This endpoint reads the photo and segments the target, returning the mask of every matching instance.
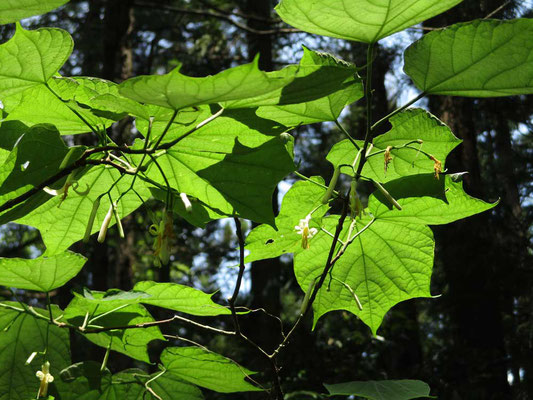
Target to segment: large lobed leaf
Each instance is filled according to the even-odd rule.
[[[119,306],[113,301],[90,301],[77,293],[65,310],[65,320],[74,325],[82,326],[87,315],[89,323],[88,328],[92,327],[91,322],[94,318],[94,325],[109,328],[140,324],[155,321],[144,307],[138,304],[132,304],[125,306]],[[99,346],[106,348],[110,346],[111,350],[117,351],[134,359],[150,363],[147,346],[152,340],[165,340],[157,326],[140,329],[120,329],[107,331],[99,333],[89,333],[83,335],[89,340]],[[100,292],[91,292],[96,299],[102,299],[105,294]]]
[[[146,293],[151,297],[139,298],[142,303],[199,316],[212,316],[230,314],[229,309],[213,302],[210,295],[191,287],[172,283],[160,283],[149,281],[142,281],[135,285],[134,290]]]
[[[310,221],[310,227],[320,228],[320,220],[327,210],[327,205],[322,205],[321,200],[327,190],[323,187],[325,181],[320,177],[311,177],[312,182],[308,181],[299,181],[294,184],[285,195],[283,199],[280,212],[275,221],[276,229],[269,225],[262,224],[254,228],[246,238],[246,248],[250,253],[245,260],[247,262],[276,257],[288,253],[297,253],[302,251],[302,236],[296,232],[295,226],[299,225],[300,219],[304,219],[309,213],[316,209]]]
[[[276,9],[281,18],[290,25],[308,32],[338,38],[369,43],[374,43],[381,39],[439,14],[460,3],[463,0],[325,0],[282,0]]]
[[[409,47],[405,53],[405,72],[410,76],[417,87],[431,94],[477,97],[507,96],[533,93],[533,23],[533,19],[517,19],[504,21],[494,20],[480,20],[456,24],[444,29],[429,33]]]
[[[71,54],[73,47],[72,37],[64,30],[53,28],[44,28],[33,31],[26,31],[18,24],[15,34],[8,42],[0,45],[0,89],[0,100],[34,86],[46,83],[61,67]]]
[[[67,197],[63,201],[61,195],[50,198],[49,194],[44,194],[50,199],[43,204],[39,204],[29,212],[23,208],[25,204],[21,205],[25,215],[18,218],[17,222],[35,227],[40,230],[44,242],[47,248],[46,255],[61,253],[71,245],[83,238],[95,200],[101,195],[111,189],[110,194],[113,201],[117,201],[120,195],[129,189],[133,179],[130,175],[124,176],[113,186],[114,182],[121,177],[120,173],[113,168],[102,166],[93,167],[81,177],[78,182],[79,194],[70,189]],[[139,207],[142,203],[135,193],[129,192],[120,198],[117,208],[122,219]],[[105,195],[101,199],[91,233],[98,232],[103,220],[109,209],[110,203],[109,196]],[[135,187],[138,193],[145,198],[149,198],[149,190],[137,180]],[[9,213],[2,217],[10,220]],[[114,219],[111,224],[115,223]]]
[[[429,386],[425,383],[421,381],[411,380],[384,380],[380,381],[355,381],[336,384],[326,384],[324,385],[328,391],[332,396],[340,395],[361,397],[372,400],[406,400],[433,397],[429,396],[430,390]]]
[[[140,369],[130,369],[119,372],[112,375],[108,369],[101,371],[101,364],[93,361],[86,361],[69,366],[61,372],[60,379],[56,379],[56,388],[61,400],[157,400],[171,400],[177,398],[181,400],[203,400],[202,392],[195,386],[183,381],[171,373],[166,372],[162,375],[158,373],[150,375]],[[158,397],[153,396],[147,389],[146,385],[149,379],[153,380],[147,385]],[[56,395],[54,390],[51,394]]]
[[[344,255],[338,260],[326,281],[320,290],[313,305],[315,324],[322,315],[332,310],[346,310],[355,314],[376,333],[386,312],[399,302],[416,297],[431,297],[429,287],[432,270],[434,245],[432,232],[427,226],[376,220],[372,223],[369,216],[357,221],[354,232],[358,232],[369,224],[368,228],[348,247]],[[302,289],[306,291],[314,280],[322,274],[333,239],[325,234],[319,232],[308,250],[301,252],[295,256],[294,269],[297,280]],[[330,231],[334,231],[338,218],[332,216],[324,219],[324,227]],[[339,239],[346,241],[350,222],[346,222]],[[352,291],[357,295],[362,306],[359,310]]]
[[[70,252],[64,252],[51,257],[42,256],[35,259],[5,258],[0,258],[0,285],[14,288],[47,292],[62,286],[71,279],[76,276],[86,262],[86,258],[80,255]]]
[[[470,196],[464,191],[460,175],[447,175],[436,180],[432,174],[405,177],[390,182],[384,185],[385,189],[396,199],[402,208],[401,211],[394,208],[381,192],[376,192],[371,195],[369,201],[369,210],[375,217],[383,220],[432,225],[446,224],[494,208],[498,203],[488,203]]]
[[[70,0],[3,0],[0,4],[0,24],[5,24],[15,22],[25,18],[46,13],[68,2]]]
[[[14,147],[10,146],[8,138],[2,135],[0,141],[2,147],[10,148],[11,152],[2,165],[0,163],[0,205],[29,190],[57,173],[62,162],[68,151],[67,147],[61,139],[58,131],[52,125],[37,125],[30,129],[16,140]]]
[[[218,212],[230,216],[235,213],[244,218],[248,218],[258,222],[274,223],[271,198],[275,188],[279,181],[294,169],[292,157],[292,142],[285,143],[277,136],[285,129],[274,122],[258,118],[252,110],[229,110],[216,119],[159,156],[157,160],[173,189],[196,198]],[[150,163],[146,172],[151,179],[164,186],[165,181],[157,165]]]
[[[244,380],[254,373],[239,365],[233,361],[223,356],[198,347],[171,347],[164,350],[161,356],[161,361],[168,372],[188,382],[222,393],[228,393],[252,391],[260,391],[260,388],[256,387]]]
[[[337,118],[346,105],[354,102],[363,97],[363,89],[361,80],[357,74],[357,69],[354,65],[341,60],[327,53],[312,51],[304,47],[304,54],[298,66],[290,66],[282,70],[267,73],[272,77],[282,77],[293,73],[292,70],[296,69],[296,79],[284,87],[254,98],[233,101],[223,105],[227,108],[257,107],[256,114],[260,117],[279,122],[286,126],[295,126],[325,121],[332,121]]]
[[[290,74],[282,78],[278,77],[271,77],[258,69],[258,57],[254,62],[226,70],[212,76],[197,78],[184,75],[179,72],[179,67],[164,75],[139,76],[128,80],[120,84],[120,94],[131,99],[148,104],[152,104],[176,110],[197,105],[217,103],[261,95],[286,85],[294,79],[295,70]]]
[[[50,362],[50,372],[54,377],[58,377],[59,371],[71,364],[70,355],[70,340],[68,330],[49,325],[48,321],[36,318],[28,314],[5,308],[0,305],[0,400],[26,400],[35,398],[39,387],[39,381],[34,374],[40,369],[45,360]],[[48,338],[48,350],[45,358],[40,354],[35,357],[29,366],[24,363],[33,352],[43,352],[46,347],[46,338]],[[56,319],[60,314],[60,310],[53,305],[52,312]],[[33,308],[36,312],[42,315],[49,315],[47,310]],[[3,303],[16,307],[20,308],[19,303]]]
[[[446,156],[462,141],[458,140],[446,125],[425,110],[416,109],[409,109],[394,116],[390,120],[393,128],[388,132],[374,138],[372,142],[373,146],[362,171],[363,176],[381,182],[386,182],[404,176],[432,172],[434,168],[434,162],[425,153],[430,154],[442,162],[442,168],[444,168]],[[351,142],[346,139],[334,145],[327,158],[335,167],[342,164],[352,165],[357,156],[357,151]],[[392,160],[385,172],[384,151],[390,146],[392,147],[391,152]],[[342,167],[342,172],[353,176],[353,170],[348,167]],[[412,143],[406,147],[403,146],[419,139],[422,143]],[[358,143],[362,146],[362,142]]]

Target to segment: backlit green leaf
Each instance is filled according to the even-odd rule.
[[[39,387],[39,381],[36,377],[36,371],[41,370],[41,365],[46,361],[50,361],[50,372],[54,377],[58,377],[60,371],[71,363],[70,356],[70,342],[68,330],[49,325],[48,321],[36,318],[31,315],[4,308],[0,304],[0,400],[26,400],[35,398]],[[48,336],[48,351],[45,358],[38,353],[29,366],[24,363],[33,352],[41,352],[45,350]],[[54,305],[52,309],[55,318],[60,315],[60,310]],[[34,308],[35,311],[43,315],[48,315],[48,311]],[[3,303],[16,307],[21,308],[19,303]]]
[[[161,356],[161,361],[166,369],[174,375],[186,381],[217,392],[226,393],[253,391],[260,391],[261,389],[245,381],[246,378],[255,373],[250,371],[231,360],[218,354],[196,347],[171,347],[164,350]]]
[[[125,306],[118,306],[112,301],[108,302],[102,301],[91,301],[77,294],[65,310],[65,320],[74,325],[82,326],[88,314],[88,323],[87,328],[103,327],[110,328],[140,324],[155,321],[144,307],[138,304],[133,304]],[[149,362],[147,344],[153,340],[165,340],[157,326],[147,328],[125,329],[120,329],[96,333],[88,333],[83,335],[93,343],[104,348],[111,346],[111,350],[117,351],[137,360]],[[92,291],[94,298],[103,298],[104,293]]]
[[[444,29],[429,33],[409,47],[405,53],[405,72],[410,76],[417,87],[431,94],[480,97],[506,96],[533,93],[533,24],[533,19],[519,19],[506,21],[490,20],[477,20],[472,22],[456,24]]]
[[[308,71],[303,79],[298,78],[284,89],[281,101],[277,104],[261,106],[256,111],[258,116],[276,121],[286,126],[294,126],[319,122],[336,120],[345,106],[354,102],[363,97],[363,88],[355,66],[338,59],[331,55],[326,53],[310,51],[304,47],[304,55],[300,63],[300,70],[297,77]],[[306,99],[299,93],[309,93]],[[298,94],[294,96],[290,96],[291,91]]]
[[[173,400],[177,398],[181,400],[202,400],[204,397],[198,387],[184,381],[174,374],[168,371],[156,379],[149,384],[150,388],[163,400]]]
[[[71,36],[64,30],[53,28],[44,28],[33,31],[27,31],[18,25],[15,34],[6,44],[0,45],[0,90],[0,100],[34,86],[46,83],[61,67],[72,53],[73,43]]]
[[[53,125],[64,135],[85,133],[93,130],[103,130],[110,126],[114,121],[120,119],[120,115],[88,108],[83,105],[94,106],[90,96],[96,96],[96,92],[87,86],[94,81],[87,78],[53,78],[48,81],[47,86],[41,85],[25,90],[16,101],[11,99],[6,108],[8,115],[5,121],[20,121],[29,126],[46,123]],[[0,133],[4,132],[0,126]],[[74,100],[80,101],[81,105]]]
[[[67,147],[61,139],[59,133],[53,126],[47,125],[43,126],[35,126],[22,135],[16,142],[15,146],[4,163],[0,167],[0,204],[1,204],[23,193],[47,179],[59,171],[59,167],[68,151]],[[84,149],[80,146],[79,150],[80,152]]]
[[[337,384],[324,384],[331,396],[338,395],[353,396],[353,395],[373,400],[406,400],[432,397],[429,396],[430,390],[429,386],[425,383],[421,381],[411,380],[385,380],[381,381],[356,381]]]
[[[431,175],[419,175],[402,178],[392,181],[383,186],[402,207],[401,211],[393,208],[380,192],[374,192],[369,199],[369,210],[376,217],[383,220],[433,225],[449,223],[493,208],[497,203],[491,204],[469,196],[463,189],[461,180],[455,181],[451,175],[442,176],[438,179]]]
[[[250,110],[232,110],[225,114],[186,138],[157,158],[159,164],[163,170],[172,188],[178,192],[195,197],[215,210],[230,216],[236,213],[241,217],[272,224],[274,220],[271,197],[278,182],[295,168],[292,158],[292,142],[284,144],[277,135],[282,132],[283,127],[277,126],[271,121],[260,119]],[[153,180],[165,186],[165,181],[156,165],[151,162],[146,173]]]
[[[36,227],[40,231],[47,249],[46,254],[50,255],[61,253],[71,245],[83,238],[94,202],[101,195],[107,192],[111,187],[110,195],[113,201],[117,201],[120,195],[130,188],[133,177],[129,175],[123,175],[117,184],[112,187],[115,181],[122,176],[113,168],[99,166],[91,169],[78,180],[78,193],[71,188],[63,201],[61,195],[51,197],[46,194],[50,199],[45,203],[37,207],[27,215],[17,220],[16,222]],[[139,207],[142,203],[135,193],[131,191],[120,198],[117,208],[122,219]],[[109,196],[105,195],[101,199],[91,233],[99,231],[103,220],[109,209],[110,205]],[[141,180],[137,180],[135,188],[140,195],[147,199],[150,195]],[[113,219],[110,226],[116,222]]]
[[[369,43],[373,43],[381,39],[439,14],[460,3],[463,0],[353,0],[349,1],[341,0],[282,0],[276,9],[281,18],[290,25],[308,32],[338,38]]]
[[[213,302],[210,295],[191,287],[172,283],[158,283],[150,281],[143,281],[138,283],[134,286],[134,290],[149,294],[151,297],[139,300],[143,303],[199,316],[213,316],[217,315],[230,314],[229,309]]]
[[[22,19],[36,15],[44,14],[68,2],[70,0],[3,0],[0,4],[0,24],[6,24],[18,21]]]
[[[363,96],[363,88],[355,66],[326,53],[312,51],[304,47],[304,54],[298,66],[290,66],[282,70],[267,73],[271,77],[284,77],[293,73],[292,69],[296,70],[296,78],[291,83],[284,87],[254,98],[234,101],[223,105],[227,108],[252,107],[259,107],[256,112],[258,116],[276,121],[288,126],[293,126],[324,121],[335,120],[346,105],[355,101]]]
[[[390,120],[392,128],[389,132],[378,136],[372,141],[373,146],[362,171],[362,175],[380,182],[386,182],[404,176],[433,172],[435,163],[429,156],[433,156],[442,163],[442,169],[444,169],[446,156],[462,141],[458,140],[446,125],[424,110],[420,109],[410,109],[393,116]],[[349,140],[344,140],[334,145],[327,158],[334,166],[345,164],[352,165],[357,157],[358,152]],[[388,146],[392,147],[390,152],[392,159],[385,172],[384,153]],[[352,168],[342,166],[342,173],[353,176]],[[361,149],[363,143],[359,142]]]
[[[386,312],[399,302],[416,297],[430,297],[429,287],[433,264],[434,241],[431,230],[426,226],[379,220],[372,221],[369,216],[357,220],[353,233],[358,232],[368,225],[367,229],[362,233],[348,246],[345,254],[337,261],[318,294],[313,306],[315,324],[321,316],[330,311],[345,310],[355,314],[376,333]],[[300,286],[305,293],[314,279],[322,274],[333,239],[320,231],[312,241],[309,249],[296,255],[294,270]],[[335,230],[338,220],[337,215],[323,219],[324,227],[331,232]],[[346,221],[340,239],[346,241],[350,222]],[[359,309],[353,293],[359,298],[363,310]]]
[[[71,279],[76,276],[86,262],[86,258],[80,255],[70,252],[66,252],[50,257],[42,256],[35,259],[5,258],[0,258],[0,285],[21,289],[34,290],[46,292],[62,286]]]
[[[243,65],[223,71],[215,75],[199,78],[185,76],[179,72],[179,67],[164,75],[156,75],[135,77],[120,84],[119,94],[142,103],[158,105],[164,107],[177,110],[187,107],[205,104],[211,104],[257,96],[269,92],[286,85],[294,79],[294,73],[284,78],[275,77],[271,78],[264,72],[258,69],[258,58],[252,63]]]
[[[299,225],[300,220],[306,218],[307,215],[318,207],[323,206],[314,212],[308,226],[320,229],[320,220],[327,210],[327,205],[322,205],[321,201],[326,191],[324,187],[308,181],[297,181],[285,195],[283,199],[280,212],[276,219],[276,229],[269,225],[260,225],[254,228],[246,238],[246,249],[251,252],[246,258],[245,262],[251,262],[262,259],[273,258],[286,253],[297,253],[303,250],[302,245],[302,235],[297,233],[295,226]],[[324,180],[320,177],[313,177],[310,179],[319,184],[324,185]]]

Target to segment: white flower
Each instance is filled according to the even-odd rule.
[[[309,222],[311,218],[311,214],[308,214],[304,219],[300,219],[299,225],[295,226],[296,233],[302,236],[302,249],[309,249],[309,240],[318,232],[316,228],[309,228]]]
[[[48,384],[54,381],[54,377],[51,375],[49,371],[50,367],[50,364],[47,360],[42,366],[42,370],[36,372],[36,376],[41,382],[38,393],[37,398],[44,397],[48,396],[47,395],[48,388]]]

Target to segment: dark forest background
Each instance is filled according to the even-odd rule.
[[[533,399],[533,279],[532,245],[533,95],[512,98],[478,99],[431,97],[418,103],[443,120],[464,143],[452,155],[447,166],[454,171],[467,171],[466,191],[487,201],[501,200],[498,208],[478,216],[434,229],[437,246],[431,293],[441,297],[408,301],[395,307],[386,317],[376,339],[355,316],[342,312],[329,313],[312,332],[310,319],[300,327],[280,361],[282,384],[288,398],[313,398],[313,394],[297,394],[302,390],[324,392],[322,383],[375,379],[422,379],[430,384],[433,394],[444,400]],[[68,30],[75,38],[75,52],[61,74],[95,76],[119,82],[134,75],[164,73],[181,62],[185,75],[202,76],[249,61],[260,52],[260,68],[270,71],[298,61],[302,53],[301,45],[335,54],[358,65],[364,64],[364,46],[299,32],[281,23],[273,10],[275,0],[72,0],[69,4],[49,14],[24,21],[25,27],[54,26]],[[113,233],[105,244],[75,245],[77,251],[89,256],[89,262],[75,281],[55,292],[52,300],[64,307],[71,298],[70,292],[85,287],[102,291],[113,287],[129,290],[137,280],[151,279],[189,284],[215,294],[215,299],[223,304],[235,277],[233,269],[238,252],[232,225],[222,221],[211,223],[203,231],[176,218],[171,265],[159,269],[152,267],[152,238],[147,229],[152,222],[143,208],[125,220],[126,240],[118,241]],[[401,71],[403,50],[409,43],[434,28],[477,18],[533,16],[531,4],[520,1],[487,0],[468,0],[444,14],[381,43],[374,67],[375,118],[379,118],[417,94]],[[241,306],[265,309],[243,317],[243,330],[269,351],[280,341],[280,316],[287,329],[297,316],[303,294],[296,284],[289,256],[255,263],[248,268]],[[303,174],[330,177],[333,170],[323,158],[342,134],[334,124],[317,124],[296,129],[296,159]],[[211,336],[187,326],[163,327],[169,333],[190,339],[236,360],[254,371],[267,370],[254,353],[232,338]],[[34,257],[43,250],[38,232],[24,226],[10,225],[1,232],[0,257]],[[365,116],[360,105],[354,103],[342,116],[343,124],[361,139]],[[104,351],[73,335],[73,361],[102,358]],[[132,120],[114,125],[112,134],[116,141],[130,144],[136,132]],[[138,365],[118,354],[112,354],[108,366],[114,371]],[[206,399],[257,399],[261,394],[224,396],[205,392]],[[0,41],[10,38],[14,25],[0,27]],[[68,139],[89,145],[93,138],[85,134]],[[28,301],[43,301],[30,292],[20,294]],[[290,175],[280,189],[282,193],[296,177]],[[157,318],[166,316],[160,311],[154,311]],[[278,208],[278,192],[272,204]],[[162,350],[154,344],[154,355]]]

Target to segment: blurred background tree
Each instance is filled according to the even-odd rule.
[[[281,359],[284,390],[295,398],[310,398],[296,393],[303,388],[323,393],[322,382],[339,382],[352,380],[414,378],[428,382],[439,399],[533,399],[533,317],[532,244],[533,96],[523,96],[504,99],[473,99],[434,97],[417,102],[443,120],[463,142],[447,165],[451,171],[466,171],[466,191],[491,202],[500,199],[500,205],[489,213],[434,229],[437,244],[432,293],[441,297],[405,302],[392,309],[376,337],[351,314],[337,311],[322,318],[313,332],[310,319],[298,331]],[[204,76],[249,61],[259,52],[261,68],[268,71],[299,61],[303,44],[315,50],[331,52],[360,66],[364,64],[364,47],[358,44],[302,33],[281,23],[274,12],[275,0],[75,0],[47,15],[26,20],[25,27],[54,26],[69,30],[75,41],[75,52],[62,71],[63,75],[93,75],[118,82],[135,75],[163,73],[180,64],[185,75]],[[217,300],[223,304],[234,283],[237,246],[232,221],[218,221],[201,230],[176,217],[171,263],[160,269],[152,267],[151,246],[154,240],[147,231],[152,219],[143,208],[125,220],[126,240],[108,240],[105,244],[75,245],[76,250],[89,256],[90,263],[70,285],[57,291],[54,300],[64,307],[71,298],[70,292],[85,287],[100,290],[117,287],[128,291],[137,280],[150,279],[188,284],[215,294]],[[448,12],[381,43],[374,66],[375,117],[379,118],[417,94],[401,71],[403,49],[427,31],[457,22],[486,17],[509,18],[532,16],[533,4],[524,1],[482,0],[478,2],[466,1]],[[286,328],[296,319],[303,294],[295,282],[290,256],[254,263],[248,270],[241,305],[260,310],[244,317],[243,328],[268,350],[280,341],[280,316]],[[329,178],[333,170],[323,158],[342,134],[332,122],[295,129],[296,157],[301,173]],[[252,350],[226,337],[214,337],[186,326],[165,333],[187,338],[234,358],[254,370],[266,370]],[[44,250],[37,231],[12,224],[1,231],[0,256],[35,257]],[[360,139],[365,118],[360,104],[353,104],[342,115],[341,123]],[[73,360],[100,359],[104,351],[73,335]],[[111,128],[114,140],[130,144],[137,134],[133,121],[122,121]],[[130,360],[114,353],[108,366],[116,370],[134,366]],[[296,178],[290,175],[272,198],[276,210],[282,195]],[[0,40],[5,41],[12,35],[13,25],[0,27]],[[92,143],[89,134],[67,139],[80,143]],[[255,395],[232,395],[234,399],[259,398]],[[205,393],[207,399],[227,398],[214,393]],[[31,299],[32,293],[19,292],[17,296]],[[154,354],[162,350],[161,345],[153,347]],[[156,317],[166,316],[155,309]]]

